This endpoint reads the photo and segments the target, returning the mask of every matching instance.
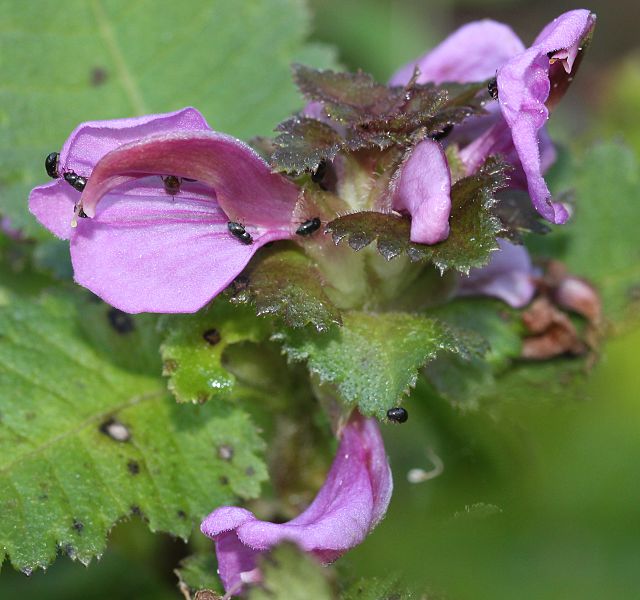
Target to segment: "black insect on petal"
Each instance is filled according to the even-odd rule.
[[[295,233],[301,236],[307,236],[312,234],[320,228],[321,224],[321,220],[317,217],[304,221],[297,229]]]
[[[50,178],[56,179],[60,177],[58,173],[59,152],[51,152],[45,159],[45,168],[47,173]]]
[[[80,192],[83,191],[87,183],[87,178],[77,175],[74,171],[69,171],[64,173],[64,179],[75,189]]]
[[[491,97],[496,100],[498,99],[498,91],[497,80],[494,76],[494,78],[490,79],[488,83],[488,91]]]
[[[387,417],[390,421],[398,423],[402,423],[406,422],[408,418],[408,414],[407,410],[401,407],[395,407],[387,410]]]
[[[251,235],[247,232],[242,224],[235,222],[227,222],[229,232],[235,237],[242,242],[247,245],[252,243],[253,239]]]
[[[165,192],[170,196],[174,196],[180,192],[182,180],[181,178],[171,175],[162,178],[164,185]]]

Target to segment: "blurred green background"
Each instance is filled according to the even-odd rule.
[[[349,574],[367,576],[403,572],[407,582],[432,590],[428,598],[474,599],[563,599],[640,598],[640,374],[637,367],[640,338],[638,319],[630,318],[619,326],[593,373],[588,399],[534,394],[525,401],[506,402],[488,411],[459,413],[419,386],[407,404],[411,417],[406,426],[384,428],[397,488],[386,520],[363,545],[342,559],[339,569]],[[532,40],[544,24],[565,10],[581,6],[571,2],[526,2],[515,0],[420,1],[416,0],[313,0],[312,41],[334,45],[339,62],[348,69],[363,68],[384,81],[397,67],[424,52],[465,21],[488,17],[509,23],[526,43]],[[573,150],[603,139],[623,140],[640,154],[640,46],[634,14],[638,2],[594,0],[588,7],[599,15],[594,41],[577,79],[550,124],[552,135]],[[136,520],[116,526],[106,555],[88,569],[62,557],[45,573],[37,572],[28,579],[5,565],[0,576],[0,598],[155,598],[180,598],[172,568],[191,551],[186,544],[161,535],[153,536]],[[437,478],[420,484],[408,484],[405,474],[414,467],[431,468],[426,449],[431,448],[444,462],[444,473]],[[603,197],[603,210],[614,211],[614,199]],[[196,546],[209,547],[205,540],[197,539]]]

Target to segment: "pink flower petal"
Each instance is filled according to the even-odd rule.
[[[399,170],[393,194],[393,206],[396,210],[408,212],[412,216],[410,240],[417,243],[434,244],[447,238],[449,231],[449,219],[451,207],[451,179],[446,157],[441,147],[437,142],[428,139],[417,144]]]
[[[549,24],[537,38],[533,46],[509,61],[498,70],[497,79],[501,111],[511,130],[514,145],[527,178],[529,193],[538,212],[552,223],[565,223],[569,215],[565,207],[560,203],[552,202],[550,192],[542,175],[542,167],[539,147],[538,132],[545,124],[549,115],[546,104],[551,88],[549,76],[550,62],[548,54],[565,56],[566,64],[571,69],[578,45],[594,26],[595,18],[588,10],[575,10],[562,15]]]
[[[278,524],[260,521],[250,511],[235,507],[221,507],[206,517],[201,526],[201,532],[215,540],[220,575],[226,590],[233,593],[238,593],[247,573],[254,573],[258,554],[284,541],[292,541],[324,562],[331,562],[349,549],[360,543],[385,514],[391,496],[392,479],[377,421],[354,413],[342,433],[340,446],[324,485],[311,505],[300,515],[288,523]]]
[[[245,245],[230,234],[227,227],[228,218],[218,205],[211,191],[198,184],[183,183],[180,193],[174,197],[165,194],[158,177],[136,182],[135,188],[110,194],[103,199],[95,219],[78,219],[77,229],[71,240],[71,254],[75,280],[114,306],[129,313],[150,312],[174,313],[195,312],[225,288],[239,274],[256,251],[267,242],[280,238],[281,234],[247,227],[254,240],[252,244]]]
[[[169,174],[194,179],[209,185],[215,190],[218,202],[230,220],[273,228],[290,228],[291,217],[298,195],[298,188],[279,174],[273,173],[261,157],[245,144],[230,136],[214,132],[195,131],[188,133],[175,133],[149,137],[120,147],[104,156],[95,167],[82,196],[82,205],[86,214],[91,218],[94,214],[96,205],[105,194],[119,185],[134,178],[151,174],[165,175]]]
[[[73,188],[65,180],[59,179],[47,184],[33,188],[29,196],[29,210],[43,226],[50,230],[53,234],[62,239],[70,239],[73,232],[71,222],[75,204],[80,200],[80,193]]]
[[[171,113],[155,114],[131,118],[84,122],[72,132],[62,148],[59,159],[59,172],[72,171],[86,177],[90,175],[96,163],[107,153],[122,145],[153,135],[178,131],[210,130],[209,125],[199,111],[194,108],[188,107]]]
[[[496,70],[511,58],[524,50],[522,42],[509,26],[487,19],[470,23],[461,27],[432,50],[419,59],[404,66],[390,80],[391,85],[405,85],[410,79],[416,66],[420,69],[419,83],[431,82],[438,83],[453,81],[463,83],[483,80],[495,76]]]
[[[534,273],[530,257],[525,247],[513,244],[505,240],[498,240],[500,249],[493,254],[489,264],[484,267],[471,270],[469,276],[461,276],[458,294],[462,296],[484,295],[497,297],[515,308],[523,307],[530,302],[535,292],[533,277]]]

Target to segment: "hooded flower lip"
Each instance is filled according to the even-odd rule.
[[[194,312],[225,288],[242,270],[256,251],[270,241],[292,237],[291,217],[298,194],[297,187],[272,172],[260,157],[239,140],[210,131],[204,119],[195,109],[188,108],[178,112],[130,119],[86,123],[77,128],[64,145],[59,158],[59,174],[71,170],[90,179],[82,195],[61,178],[32,190],[29,201],[30,211],[58,237],[69,239],[75,280],[114,306],[127,312]],[[200,179],[196,182],[182,181],[177,195],[167,194],[159,174]],[[227,223],[232,220],[242,222],[254,243],[244,244],[230,234]],[[80,200],[89,218],[79,219],[75,229],[71,225],[74,209]]]
[[[228,593],[237,593],[245,581],[255,578],[256,560],[259,554],[284,541],[291,541],[326,563],[334,561],[346,551],[360,543],[384,516],[390,500],[393,485],[390,470],[376,419],[362,417],[356,411],[342,431],[340,444],[331,469],[322,488],[310,506],[296,518],[286,523],[278,524],[258,520],[250,511],[236,507],[220,507],[203,520],[201,529],[204,534],[215,540],[220,576]]]
[[[534,272],[530,257],[525,247],[513,244],[501,238],[498,242],[500,249],[493,253],[490,261],[485,267],[472,269],[468,276],[461,276],[458,294],[464,296],[484,295],[498,298],[515,308],[520,308],[528,304],[535,294]]]
[[[451,177],[446,157],[439,143],[432,140],[424,140],[415,146],[399,169],[392,198],[394,209],[409,212],[412,216],[410,238],[414,243],[434,244],[445,240],[449,234],[449,219],[451,208]]]
[[[497,71],[497,84],[501,111],[511,131],[513,142],[527,178],[529,193],[538,212],[548,220],[557,224],[565,223],[570,215],[563,204],[551,202],[551,194],[542,175],[538,133],[550,116],[546,104],[551,90],[550,73],[551,68],[557,69],[559,60],[567,73],[571,73],[576,56],[584,39],[590,35],[595,23],[595,15],[584,9],[566,12],[546,26],[530,48],[514,57]]]

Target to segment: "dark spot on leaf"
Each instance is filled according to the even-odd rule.
[[[110,308],[107,314],[110,325],[116,331],[121,334],[126,334],[132,332],[135,328],[135,324],[131,316],[115,308]]]
[[[133,475],[137,475],[140,471],[140,467],[138,462],[134,460],[129,460],[127,464],[128,471]]]
[[[62,549],[69,557],[73,559],[76,555],[76,553],[74,547],[70,544],[65,544]]]
[[[215,328],[211,328],[204,332],[203,335],[204,340],[208,342],[211,346],[216,345],[221,341],[221,336],[219,331]]]
[[[234,452],[233,448],[229,445],[222,445],[218,447],[218,457],[223,460],[228,461],[232,459]]]
[[[108,77],[108,73],[106,69],[99,66],[95,66],[91,71],[90,80],[92,87],[97,87],[105,83]]]
[[[222,485],[228,485],[229,483],[229,479],[225,476],[220,476],[219,479],[219,483]]]
[[[166,376],[171,375],[177,371],[178,367],[178,362],[173,359],[166,359],[163,363],[163,369],[162,374]]]
[[[250,466],[245,469],[245,474],[250,477],[254,475],[255,475],[255,469],[251,466]]]
[[[131,438],[131,434],[128,428],[123,424],[114,418],[110,418],[99,427],[99,431],[117,442],[127,442]]]
[[[177,512],[177,516],[181,519],[186,519],[186,515],[185,511],[181,510],[178,510]]]
[[[79,535],[83,530],[84,526],[82,522],[74,518],[72,526],[72,527]]]

